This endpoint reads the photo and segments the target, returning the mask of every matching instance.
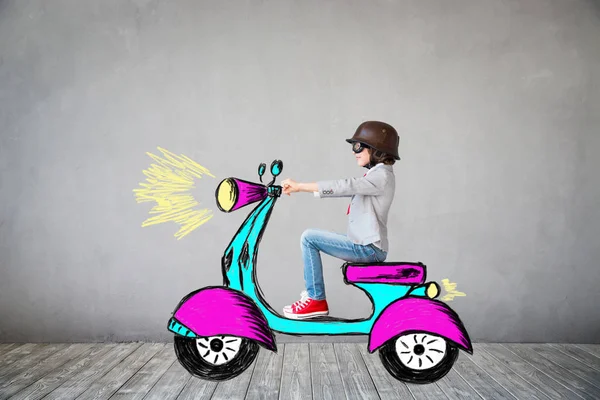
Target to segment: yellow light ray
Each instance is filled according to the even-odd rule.
[[[441,300],[446,301],[451,301],[456,297],[463,297],[467,295],[463,292],[457,291],[456,288],[457,284],[451,282],[446,278],[447,279],[442,279],[442,283],[445,291],[446,291],[446,293],[441,299]]]
[[[184,155],[177,156],[165,149],[158,147],[163,157],[158,156],[151,153],[146,153],[157,163],[142,172],[147,178],[145,183],[140,183],[141,188],[133,189],[137,203],[148,202],[156,202],[156,205],[148,212],[155,215],[142,222],[142,227],[168,222],[174,222],[180,225],[180,230],[173,235],[179,240],[212,218],[212,211],[206,208],[198,210],[199,203],[189,191],[195,187],[195,178],[200,179],[204,175],[215,177],[208,170]]]

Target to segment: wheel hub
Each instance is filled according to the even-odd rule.
[[[445,339],[428,333],[413,333],[411,334],[403,335],[398,338],[395,346],[397,355],[401,363],[408,368],[415,370],[424,370],[432,368],[438,365],[443,360],[446,353],[446,349],[447,345]]]
[[[216,339],[211,340],[210,345],[210,349],[214,352],[220,352],[223,348],[223,341],[219,339],[216,338]]]
[[[420,356],[421,355],[425,352],[425,349],[423,345],[419,344],[415,346],[414,345],[413,351],[416,355]]]
[[[238,355],[242,342],[242,338],[231,336],[223,336],[201,337],[196,340],[196,348],[201,358],[205,361],[215,366],[224,364],[229,362]]]

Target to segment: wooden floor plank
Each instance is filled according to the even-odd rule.
[[[79,371],[89,368],[97,358],[102,356],[115,347],[115,344],[106,345],[104,344],[96,344],[87,349],[78,356],[73,358],[62,366],[57,368],[53,368],[49,373],[40,379],[14,395],[10,400],[23,400],[21,399],[33,400],[40,399],[55,389]]]
[[[107,373],[98,379],[85,391],[81,395],[76,398],[80,399],[91,400],[108,399],[155,355],[166,347],[166,344],[152,343],[145,343],[124,359]]]
[[[88,389],[94,381],[101,377],[111,370],[125,358],[141,346],[141,343],[124,343],[115,345],[107,344],[102,345],[110,348],[108,352],[102,355],[95,357],[91,365],[77,372],[63,383],[47,395],[43,400],[72,400]]]
[[[330,400],[343,398],[344,390],[340,373],[333,346],[331,343],[310,343],[309,346],[311,368],[311,378],[313,395],[313,399],[317,400],[326,399]]]
[[[2,359],[1,357],[6,353],[13,350],[18,347],[24,344],[12,343],[0,343],[0,359]]]
[[[519,356],[557,381],[561,383],[561,384],[585,399],[598,399],[598,396],[588,392],[588,388],[594,388],[594,386],[588,383],[561,366],[554,363],[541,356],[538,352],[527,346],[520,346],[516,344],[502,344],[502,346]]]
[[[0,388],[0,398],[8,398],[12,396],[35,382],[55,369],[59,368],[70,360],[78,356],[95,345],[89,344],[76,343],[66,346],[62,349],[52,354],[35,364],[30,366],[19,374],[7,379],[3,379]]]
[[[483,398],[452,368],[443,378],[435,382],[448,398],[454,400],[459,400],[468,399],[479,400]]]
[[[412,394],[404,382],[402,382],[393,377],[385,368],[381,362],[378,353],[369,353],[366,344],[358,344],[357,347],[364,361],[368,371],[374,383],[381,400],[414,399]]]
[[[334,350],[337,358],[343,385],[347,396],[350,399],[358,398],[363,399],[379,399],[379,396],[363,359],[357,346],[364,346],[364,344],[346,343],[334,343]]]
[[[142,400],[165,373],[170,366],[174,363],[176,357],[172,346],[165,346],[162,350],[157,353],[141,368],[123,385],[109,398],[116,400]]]
[[[249,386],[256,364],[256,359],[247,369],[235,378],[224,381],[218,383],[212,395],[211,400],[221,400],[244,399],[248,390]],[[260,352],[268,351],[261,348]]]
[[[3,354],[6,350],[7,349],[11,349],[17,346],[17,344],[15,343],[0,343],[0,354]]]
[[[572,357],[591,368],[595,369],[596,371],[600,371],[600,358],[595,356],[587,351],[576,346],[571,344],[551,344],[548,346],[555,348],[560,351]]]
[[[406,385],[409,390],[414,398],[414,399],[419,400],[442,399],[448,399],[448,397],[437,383],[422,384],[408,383]]]
[[[515,397],[497,382],[486,372],[473,362],[470,355],[464,354],[460,354],[454,365],[454,368],[459,375],[475,390],[482,398],[499,399],[516,399]]]
[[[577,344],[576,346],[586,351],[595,356],[600,358],[600,344]]]
[[[497,382],[515,397],[519,399],[549,400],[549,397],[541,392],[534,386],[529,383],[509,368],[499,362],[490,354],[486,352],[477,344],[475,344],[473,354],[470,359],[492,377]]]
[[[143,400],[169,400],[176,399],[180,394],[188,382],[192,377],[176,359],[169,368]]]
[[[282,373],[285,345],[280,344],[277,353],[263,349],[262,348],[255,362],[256,363],[246,397],[247,400],[263,399],[278,399]]]
[[[177,400],[210,400],[217,386],[217,382],[203,380],[190,375],[190,377],[185,386],[179,395],[178,394]],[[249,368],[250,369],[254,368],[251,365]]]
[[[582,380],[589,382],[585,386],[590,393],[594,393],[600,399],[600,371],[597,371],[591,368],[569,356],[551,347],[547,344],[517,344],[512,347],[519,349],[527,348],[533,350],[546,359],[562,367],[578,377]]]
[[[310,372],[310,366],[309,347],[308,343],[289,343],[285,345],[280,394],[279,400],[299,400],[310,399],[312,395]]]
[[[11,369],[6,367],[15,363],[15,362],[19,362],[34,352],[35,352],[42,348],[42,344],[27,343],[17,347],[8,350],[0,359],[0,380],[4,372]]]
[[[56,352],[67,347],[67,344],[32,344],[29,346],[25,345],[8,352],[3,358],[0,368],[0,382],[4,382],[13,378],[29,368],[33,365],[35,365]]]
[[[500,363],[522,377],[525,380],[537,388],[537,390],[553,399],[562,399],[581,398],[572,391],[535,366],[531,364],[524,359],[503,346],[499,344],[479,344],[478,348],[486,352],[491,355]]]

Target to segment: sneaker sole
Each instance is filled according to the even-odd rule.
[[[301,320],[302,319],[308,319],[313,317],[322,316],[326,316],[330,313],[326,312],[315,312],[308,314],[294,314],[284,311],[284,316],[289,319]]]

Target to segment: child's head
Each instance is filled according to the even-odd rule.
[[[345,140],[353,145],[352,149],[357,161],[358,165],[369,168],[379,163],[383,163],[387,165],[393,165],[395,161],[401,159],[398,155],[399,137],[395,129],[390,125],[386,123],[378,121],[367,121],[360,124],[351,140],[350,138]]]

